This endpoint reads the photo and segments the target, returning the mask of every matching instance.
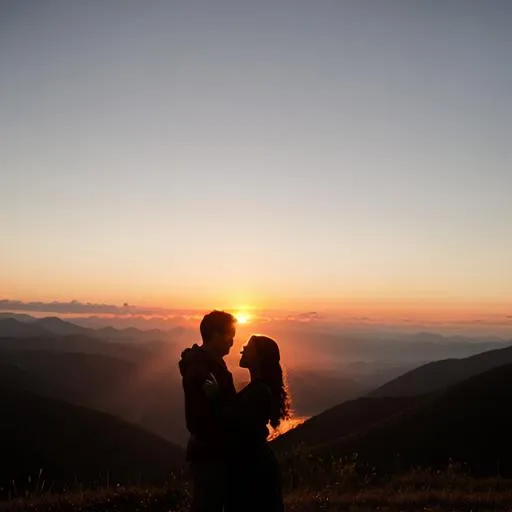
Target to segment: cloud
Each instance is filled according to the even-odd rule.
[[[82,302],[73,300],[67,302],[53,301],[49,302],[37,301],[27,301],[0,299],[0,311],[68,315],[106,316],[131,317],[169,319],[180,319],[188,321],[198,321],[206,311],[193,309],[164,308],[156,307],[145,307],[133,305],[126,302],[120,305],[101,303]],[[258,322],[287,321],[291,322],[308,323],[323,319],[319,312],[311,311],[302,313],[271,317],[264,312],[254,317]]]
[[[120,306],[110,304],[98,303],[81,302],[74,300],[67,302],[60,302],[56,301],[48,302],[43,302],[35,301],[27,302],[15,300],[0,299],[0,310],[32,312],[51,313],[72,314],[110,315],[129,316],[137,315],[148,316],[158,316],[162,317],[173,316],[186,316],[195,315],[199,312],[195,310],[183,310],[163,308],[156,308],[140,307],[126,303]]]
[[[322,319],[322,316],[317,312],[313,311],[311,312],[306,312],[298,314],[291,315],[287,315],[286,320],[290,321],[303,322],[308,322],[320,320]]]

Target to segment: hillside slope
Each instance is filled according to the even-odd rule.
[[[0,365],[9,365],[20,370],[17,374],[10,374],[11,385],[17,388],[78,405],[88,407],[120,417],[131,423],[136,424],[172,442],[183,445],[188,437],[184,421],[183,396],[174,358],[151,359],[143,358],[137,363],[101,354],[50,351],[25,349],[15,350],[4,350],[0,349]],[[0,372],[6,375],[5,371],[0,368]],[[21,342],[30,340],[15,340]],[[6,380],[0,376],[0,381]]]
[[[329,409],[318,415],[311,418],[302,424],[277,438],[273,443],[274,448],[280,451],[286,451],[299,446],[309,447],[338,440],[344,437],[358,432],[408,409],[419,403],[420,399],[415,397],[383,398],[384,399],[363,397],[358,399],[345,402]]]
[[[0,487],[7,487],[13,480],[21,487],[29,476],[36,477],[41,469],[48,484],[53,482],[56,488],[71,484],[76,481],[89,485],[104,483],[107,472],[111,482],[135,483],[140,482],[163,482],[171,469],[181,466],[184,457],[183,450],[155,435],[115,417],[86,408],[73,405],[12,387],[7,379],[0,384],[0,450],[2,457],[0,467]],[[11,367],[11,377],[21,370]]]
[[[414,396],[433,392],[455,384],[478,374],[499,366],[512,363],[512,346],[489,351],[461,359],[448,359],[425,364],[391,381],[372,392],[369,396],[376,397],[403,396]]]
[[[318,453],[348,456],[356,452],[360,459],[382,470],[397,470],[417,466],[438,468],[444,466],[451,460],[467,464],[475,474],[495,474],[512,475],[512,445],[511,441],[512,423],[512,365],[505,365],[476,376],[443,391],[430,396],[426,402],[376,425],[367,430],[332,443],[327,443],[314,449]]]

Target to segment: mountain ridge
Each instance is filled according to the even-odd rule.
[[[480,373],[512,362],[512,345],[506,347],[492,350],[463,358],[453,358],[430,362],[420,366],[394,379],[371,392],[368,396],[372,397],[397,396],[411,396],[430,393],[455,384]]]

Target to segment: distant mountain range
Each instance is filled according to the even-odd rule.
[[[166,331],[157,329],[143,330],[131,327],[123,329],[117,329],[113,327],[105,327],[96,329],[84,327],[57,317],[36,318],[29,315],[25,315],[6,313],[0,313],[0,337],[30,337],[54,335],[81,335],[108,341],[127,342],[141,342],[160,341],[164,342],[175,341],[183,332],[183,328],[177,327]]]
[[[151,356],[153,347],[146,344],[128,344],[120,342],[107,342],[100,339],[82,335],[65,335],[61,336],[53,334],[47,334],[33,337],[0,337],[0,350],[15,350],[19,351],[28,350],[39,350],[53,352],[75,352],[87,354],[99,354],[134,361],[142,362]]]
[[[332,406],[334,396],[339,402],[349,400],[363,395],[371,388],[354,380],[338,375],[310,370],[310,371],[303,370],[301,371],[291,371],[287,377],[287,382],[293,401],[294,410],[299,411],[302,416],[310,416],[328,408]]]

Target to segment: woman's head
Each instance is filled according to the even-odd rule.
[[[289,397],[284,381],[283,374],[280,362],[280,352],[278,344],[272,339],[266,336],[258,335],[253,335],[243,349],[240,364],[241,368],[246,368],[257,373],[259,377],[269,386],[272,394],[272,411],[270,421],[272,426],[276,428],[281,420],[290,416]]]
[[[280,364],[280,351],[276,342],[272,339],[266,336],[260,335],[253,335],[243,348],[241,354],[240,367],[254,370],[264,364],[275,363]]]

